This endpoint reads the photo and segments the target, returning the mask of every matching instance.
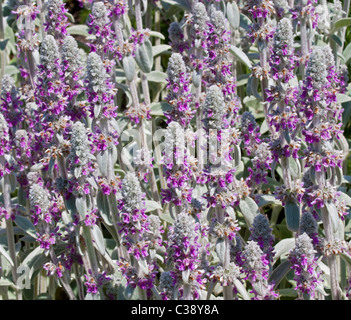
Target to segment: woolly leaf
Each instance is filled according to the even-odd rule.
[[[84,219],[86,217],[87,211],[87,205],[85,199],[85,197],[77,197],[75,201],[75,204],[78,212],[81,218]]]
[[[342,18],[335,22],[334,27],[334,31],[341,28],[346,27],[350,25],[351,25],[351,18]]]
[[[217,255],[221,263],[224,263],[225,259],[226,245],[225,240],[222,238],[218,238],[215,246]]]
[[[106,248],[104,238],[101,229],[96,225],[94,225],[91,230],[92,232],[92,236],[95,242],[97,248],[99,252],[103,255],[105,254]]]
[[[275,253],[273,263],[274,263],[280,258],[284,257],[290,250],[294,248],[295,244],[295,239],[293,238],[285,238],[278,242],[274,247],[274,251]]]
[[[10,39],[7,39],[0,41],[0,51],[4,51],[9,40]]]
[[[153,57],[157,56],[158,55],[166,53],[170,53],[171,46],[170,45],[160,44],[162,45],[157,45],[152,47],[152,53]]]
[[[33,224],[28,218],[18,215],[16,215],[15,220],[16,225],[29,235],[35,238],[37,237],[34,225]]]
[[[167,77],[166,73],[158,71],[150,71],[152,72],[147,73],[147,80],[151,82],[153,82],[167,84],[166,77],[167,79]]]
[[[247,56],[242,50],[237,47],[233,45],[230,48],[230,52],[246,66],[250,69],[252,68],[252,64],[248,57]]]
[[[9,262],[11,266],[14,266],[14,264],[11,258],[7,252],[3,247],[3,246],[0,245],[0,254]]]
[[[255,201],[249,197],[245,197],[247,198],[240,200],[239,206],[242,213],[249,227],[252,225],[254,217],[259,213],[259,209]]]
[[[85,37],[89,36],[88,30],[89,30],[88,26],[86,25],[75,25],[67,28],[67,32],[72,35],[76,35],[85,36]]]
[[[133,57],[131,56],[127,56],[122,59],[123,68],[126,77],[129,82],[133,81],[135,74],[135,62]]]
[[[154,116],[160,116],[164,115],[164,112],[170,111],[172,110],[172,106],[169,104],[165,102],[157,102],[151,104],[151,109],[150,114]]]
[[[157,202],[152,200],[145,200],[145,204],[146,208],[145,212],[149,212],[160,209],[161,211],[162,209],[161,205]]]
[[[151,70],[153,63],[152,43],[148,40],[147,39],[144,43],[139,46],[135,53],[135,59],[137,63],[141,70],[145,73],[149,73]]]
[[[289,201],[286,203],[285,210],[285,214],[287,226],[289,230],[294,232],[298,231],[300,218],[300,208],[298,204],[294,202]]]
[[[343,103],[351,101],[351,97],[349,95],[343,94],[338,94],[336,95],[337,99],[338,104],[339,103]]]
[[[149,35],[152,37],[156,37],[161,39],[164,40],[165,40],[165,36],[161,33],[156,31],[149,31]]]
[[[227,17],[230,24],[234,29],[238,29],[240,25],[240,12],[236,2],[228,2],[227,5]]]
[[[325,206],[328,212],[330,219],[332,223],[333,230],[334,234],[338,229],[339,221],[339,217],[337,209],[334,203],[331,203],[326,201],[325,204]]]
[[[270,284],[274,284],[274,288],[277,288],[279,284],[283,279],[289,271],[291,267],[291,264],[289,260],[285,260],[276,268],[274,270],[269,277],[268,281],[269,281]]]
[[[346,64],[348,63],[351,58],[351,43],[349,43],[346,47],[343,52],[344,62]]]
[[[99,152],[97,155],[97,160],[100,172],[101,171],[102,176],[107,176],[108,166],[108,162],[109,154],[108,150],[106,150]]]
[[[273,204],[282,205],[281,201],[277,199],[272,195],[262,195],[259,200],[258,205],[260,207],[262,207],[266,205]]]
[[[241,294],[243,300],[250,300],[250,297],[246,289],[243,284],[242,284],[240,280],[236,279],[234,279],[233,285],[235,286],[239,294]]]

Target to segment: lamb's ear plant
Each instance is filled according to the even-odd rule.
[[[0,299],[141,300],[346,300],[351,298],[350,196],[349,153],[351,102],[348,72],[350,65],[349,1],[271,0],[229,1],[150,1],[132,0],[78,1],[78,7],[70,0],[7,0],[0,3]]]

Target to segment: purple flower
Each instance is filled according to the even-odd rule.
[[[316,288],[320,283],[320,271],[317,270],[317,257],[315,254],[316,252],[313,247],[311,239],[305,232],[296,239],[296,244],[295,248],[290,251],[289,255],[289,259],[292,265],[292,269],[294,270],[295,276],[296,285],[295,290],[297,290],[300,298],[302,294],[309,294],[312,299],[315,297]]]

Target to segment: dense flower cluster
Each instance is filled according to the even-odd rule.
[[[296,239],[296,245],[294,249],[290,252],[289,258],[291,262],[295,275],[295,280],[297,283],[296,290],[301,294],[309,294],[314,299],[316,292],[316,288],[320,282],[320,272],[317,267],[317,258],[315,255],[316,251],[314,250],[311,238],[305,233],[304,233]]]

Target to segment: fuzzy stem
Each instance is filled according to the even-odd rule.
[[[91,233],[90,227],[86,226],[83,226],[83,235],[84,237],[87,250],[89,261],[94,277],[96,277],[98,274],[98,262],[96,256],[92,238]]]
[[[159,203],[160,199],[156,182],[155,173],[154,175],[154,170],[151,170],[150,175],[150,186],[152,194],[155,201]],[[143,150],[143,148],[147,149],[147,144],[145,138],[145,130],[143,120],[142,122],[142,118],[138,124],[138,129],[140,134],[141,140],[141,147]],[[157,212],[160,214],[161,212],[158,208]]]
[[[155,10],[154,14],[155,22],[155,31],[160,32],[161,30],[161,17],[160,10],[156,9]],[[161,71],[161,57],[159,54],[156,58],[155,56],[155,70],[157,71]],[[161,43],[161,39],[157,37],[155,39],[155,46],[160,45]]]
[[[141,77],[142,87],[144,98],[145,106],[149,106],[151,102],[150,99],[148,81],[146,75],[140,70]],[[153,170],[151,170],[150,177],[150,185],[154,200],[158,202],[160,201],[155,175]],[[142,20],[141,13],[140,0],[135,0],[135,13],[137,29],[140,33],[142,30]],[[149,149],[145,140],[145,132],[143,120],[141,118],[138,127],[141,137],[141,149]],[[157,210],[159,214],[160,214],[160,210]]]
[[[15,243],[12,219],[10,218],[6,220],[6,229],[7,239],[9,254],[13,262],[13,265],[11,269],[12,274],[14,283],[17,284],[17,267],[18,267],[16,254]],[[11,184],[10,179],[8,174],[4,174],[4,187],[3,194],[4,204],[5,210],[9,213],[11,213]],[[17,299],[21,299],[22,295],[21,294],[21,290],[17,289],[19,290],[16,290],[17,294]]]
[[[191,296],[191,285],[187,284],[184,283],[183,286],[183,300],[190,300]]]
[[[47,278],[45,270],[43,269],[40,274],[40,288],[39,292],[40,294],[48,292],[47,291]]]
[[[70,300],[77,300],[70,285],[69,286],[69,282],[65,274],[63,274],[63,275],[60,279],[60,281]],[[50,256],[52,261],[56,266],[58,263],[58,259],[56,255],[52,246],[50,248]]]
[[[35,60],[33,54],[33,52],[29,51],[27,52],[27,56],[28,68],[30,81],[33,88],[35,87],[36,68],[36,65]]]
[[[221,262],[224,269],[228,269],[230,262],[230,243],[228,238],[227,235],[224,239],[225,251],[224,259]],[[226,300],[232,300],[233,298],[233,289],[232,284],[230,284],[226,286],[223,286],[223,299]],[[221,207],[217,207],[216,210],[217,219],[219,223],[223,223],[224,221],[225,216],[225,212],[223,208]]]
[[[55,300],[56,284],[55,278],[56,276],[54,275],[49,278],[49,289],[48,287],[49,294],[53,300]]]
[[[83,284],[81,280],[80,275],[78,268],[79,267],[75,262],[73,265],[73,270],[75,277],[77,285],[78,291],[78,296],[80,300],[84,300],[84,289]]]
[[[42,0],[37,0],[37,4],[40,11],[39,15],[40,25],[40,29],[42,38],[43,40],[46,36],[46,32],[44,27],[45,17],[43,14],[42,9],[43,5],[42,7]]]
[[[0,69],[0,81],[3,79],[5,71],[5,58],[6,60],[5,50],[0,50],[1,54],[0,58],[1,62]],[[2,7],[2,1],[0,1],[0,41],[3,41],[4,39],[4,29]]]
[[[338,280],[339,278],[337,262],[336,257],[332,255],[328,257],[327,258],[328,265],[330,269],[330,282],[332,298],[334,300],[340,300],[340,289]],[[334,237],[333,234],[331,222],[330,217],[328,211],[325,207],[321,208],[321,209],[323,225],[324,225],[324,229],[325,235],[327,242],[332,242]]]

